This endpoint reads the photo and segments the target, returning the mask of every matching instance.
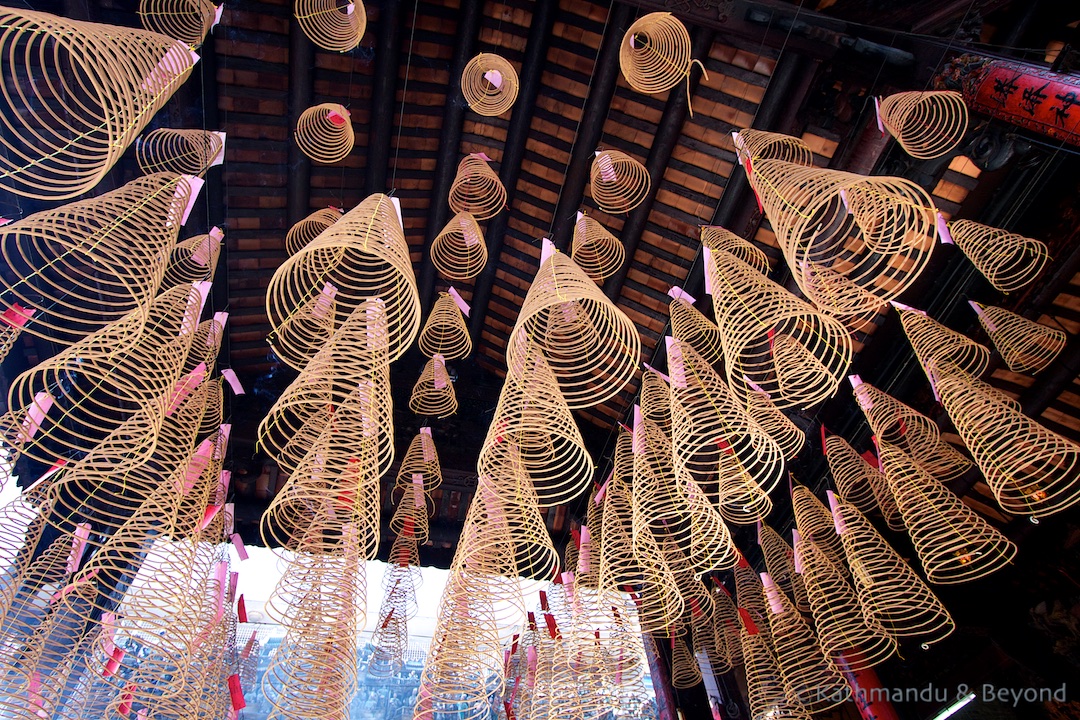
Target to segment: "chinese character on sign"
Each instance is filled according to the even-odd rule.
[[[1027,88],[1022,92],[1021,108],[1029,114],[1034,116],[1038,107],[1048,98],[1047,94],[1043,92],[1051,82],[1047,81],[1044,85],[1038,88]]]
[[[1064,127],[1066,119],[1070,117],[1069,111],[1072,106],[1080,104],[1080,98],[1076,91],[1056,95],[1055,98],[1061,101],[1061,106],[1051,108],[1054,111],[1056,122]]]
[[[994,81],[993,95],[992,99],[1003,107],[1005,106],[1007,101],[1012,94],[1016,92],[1019,88],[1016,82],[1022,75],[1018,73],[1010,81],[1003,78],[995,78]]]

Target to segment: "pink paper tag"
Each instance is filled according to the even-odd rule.
[[[769,573],[765,572],[760,574],[766,596],[771,612],[775,615],[783,614],[784,609],[779,590]]]
[[[412,477],[413,489],[414,507],[419,508],[423,508],[425,505],[424,490],[424,482],[422,474],[413,472]]]
[[[847,194],[846,189],[840,189],[839,194],[840,198],[844,207],[845,211],[850,212],[850,208]]]
[[[754,391],[763,395],[767,398],[771,399],[771,395],[766,391],[759,385],[750,379],[747,375],[743,374],[743,379],[750,388]]]
[[[800,549],[801,539],[798,529],[794,528],[792,529],[794,564],[794,569],[797,574],[802,574],[803,572]]]
[[[239,534],[233,533],[230,539],[236,550],[238,557],[242,562],[250,558],[242,538]]]
[[[98,569],[95,568],[82,577],[75,580],[60,590],[53,594],[51,601],[55,602],[75,590],[78,584],[88,582],[94,578],[98,573]]]
[[[610,483],[613,478],[613,470],[609,474],[609,475],[596,494],[594,502],[598,505],[602,503]]]
[[[465,317],[468,317],[470,313],[470,306],[461,296],[456,289],[451,286],[448,289],[448,293]]]
[[[201,178],[189,175],[182,176],[190,188],[190,193],[184,210],[181,219],[181,225],[186,225],[193,207],[197,200],[205,181]],[[177,198],[180,193],[180,189],[178,185],[176,192]]]
[[[335,110],[330,110],[327,115],[327,119],[336,126],[344,126],[347,122],[348,111],[345,109],[345,116]]]
[[[556,251],[554,245],[550,239],[545,237],[542,241],[542,247],[540,263],[541,267],[550,258],[554,255]]]
[[[731,131],[731,135],[733,139],[733,143],[735,147],[737,160],[740,166],[745,165],[740,150],[744,148],[738,131]]]
[[[202,242],[198,243],[192,253],[191,258],[194,263],[201,267],[205,268],[208,266],[214,246],[215,240],[211,235],[207,234]]]
[[[211,439],[207,438],[202,441],[194,453],[190,458],[185,471],[181,487],[181,493],[186,496],[196,485],[200,477],[208,466],[213,454],[213,445]]]
[[[633,432],[632,451],[634,455],[639,455],[645,452],[645,436],[643,424],[643,416],[639,405],[635,404],[633,412]]]
[[[936,227],[942,244],[954,244],[954,241],[947,223],[941,212],[936,212]]]
[[[229,574],[228,590],[226,600],[230,604],[234,602],[238,585],[239,573],[234,571],[230,571]]]
[[[880,101],[878,97],[874,96],[874,101],[876,120],[877,126],[882,136],[884,136],[886,132],[880,113]]]
[[[712,274],[709,270],[713,267],[712,260],[712,251],[708,246],[704,246],[703,249],[704,263],[703,267],[704,275],[705,291],[710,297],[713,295],[712,278]]]
[[[14,221],[8,218],[0,217],[0,227],[4,226]]]
[[[673,286],[668,290],[668,295],[674,299],[682,299],[691,305],[695,305],[696,299],[679,286]]]
[[[4,311],[0,316],[0,321],[9,326],[15,328],[22,328],[32,317],[37,310],[33,308],[25,308],[17,302],[13,302],[11,306]]]
[[[606,182],[615,182],[617,178],[616,172],[610,156],[605,152],[601,152],[597,151],[595,154],[596,158],[596,162],[599,168],[602,179]]]
[[[480,243],[480,239],[476,232],[474,224],[469,222],[467,218],[459,218],[459,224],[466,247],[474,247]]]
[[[225,600],[227,588],[228,564],[223,561],[216,564],[214,573],[215,589],[215,622],[219,621],[223,618]]]
[[[227,536],[234,534],[235,512],[235,503],[224,503],[222,504],[224,516],[224,534]]]
[[[245,394],[245,391],[234,370],[230,368],[221,369],[221,373],[223,377],[227,382],[235,395],[239,396]]]
[[[210,164],[211,167],[221,165],[225,161],[226,138],[226,133],[221,131],[213,131],[220,138],[221,142],[220,148]]]
[[[925,316],[928,314],[925,311],[916,309],[903,303],[894,300],[889,302],[892,306],[900,310],[904,310],[916,313]]]
[[[483,74],[483,77],[492,85],[496,88],[501,88],[503,77],[501,73],[497,70],[489,70]]]
[[[583,525],[581,528],[581,537],[579,547],[578,570],[579,574],[585,574],[590,571],[591,559],[591,534],[588,526]]]
[[[668,366],[673,386],[681,389],[687,387],[687,383],[684,360],[679,344],[670,336],[666,336],[665,340],[668,357]]]
[[[837,534],[842,536],[846,531],[846,525],[844,521],[838,499],[830,489],[827,493],[828,502],[833,516],[835,529]]]
[[[968,302],[985,325],[989,332],[995,332],[997,329],[996,324],[992,322],[989,318],[987,318],[981,306],[977,302],[968,300]]]
[[[210,504],[204,511],[203,517],[198,524],[196,530],[199,531],[205,530],[221,510],[222,509],[222,505]]]
[[[391,197],[390,201],[395,210],[395,213],[402,231],[404,231],[404,225],[402,212],[401,208],[400,199],[396,197]]]
[[[491,158],[483,152],[474,153],[470,156],[478,158],[486,162],[491,162]]]
[[[254,647],[255,642],[257,638],[257,631],[253,631],[240,654],[241,659],[247,659],[250,655]]]
[[[78,569],[85,551],[91,528],[90,523],[80,523],[76,527],[72,540],[72,546],[66,566],[67,573],[74,573]]]
[[[118,669],[126,653],[123,649],[114,646],[106,663],[102,671],[102,676],[107,678],[112,676]]]
[[[211,27],[211,31],[218,24],[220,23],[224,9],[224,3],[215,7],[215,13],[214,20]]]
[[[643,363],[643,366],[648,370],[655,373],[670,385],[672,379],[666,374],[658,370],[647,363]]]
[[[433,380],[435,389],[444,389],[447,385],[447,378],[445,368],[445,363],[444,356],[440,354],[436,354],[433,359],[434,363],[434,380]]]
[[[40,482],[54,475],[67,465],[68,461],[66,458],[58,458],[46,472],[40,476],[37,482]]]
[[[20,430],[19,437],[21,442],[30,442],[41,429],[44,419],[56,400],[46,391],[40,391],[35,394],[34,399],[27,409]]]
[[[313,317],[321,319],[326,317],[330,309],[337,292],[337,288],[329,282],[326,282],[320,294],[316,297],[312,312]]]

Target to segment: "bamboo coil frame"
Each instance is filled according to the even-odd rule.
[[[361,0],[350,0],[345,5],[332,0],[295,0],[294,15],[305,35],[317,46],[327,51],[345,53],[351,51],[359,45],[366,31],[367,21],[366,9]]]
[[[615,274],[624,262],[626,253],[621,242],[597,221],[586,215],[580,213],[573,232],[571,259],[592,279],[600,285],[607,277]]]
[[[736,153],[744,164],[748,159],[752,164],[762,160],[777,160],[806,167],[813,167],[813,152],[802,139],[780,133],[751,129],[740,129],[733,136]],[[748,172],[753,171],[752,166]]]
[[[449,206],[454,213],[467,212],[477,221],[490,219],[502,211],[506,204],[507,195],[506,190],[496,173],[490,168],[487,157],[482,154],[471,154],[464,157],[459,163],[455,178],[450,188],[448,200]]]
[[[617,394],[636,374],[641,352],[640,337],[632,320],[607,298],[592,280],[563,253],[554,252],[540,267],[530,287],[509,340],[506,357],[508,366],[512,371],[524,362],[526,352],[534,346],[538,348],[558,380],[561,392],[571,410],[598,405]]]
[[[702,245],[715,252],[725,251],[763,275],[767,275],[771,268],[769,260],[765,253],[750,242],[726,229],[719,226],[700,226]]]
[[[136,159],[141,170],[147,174],[163,172],[202,177],[224,151],[224,141],[221,133],[196,129],[183,129],[159,128],[139,137],[136,143]],[[179,2],[194,4],[195,0],[179,0]],[[198,4],[213,5],[204,0]]]
[[[830,510],[805,486],[797,485],[791,490],[792,505],[798,530],[803,540],[813,542],[828,561],[834,565],[838,572],[845,576],[850,575],[841,539],[835,532],[835,527]],[[793,548],[797,554],[799,548]]]
[[[591,194],[598,207],[605,212],[612,214],[626,213],[641,204],[648,194],[651,186],[651,179],[645,167],[638,161],[626,154],[616,150],[597,151],[590,172]]]
[[[420,327],[420,301],[404,232],[392,201],[386,195],[376,194],[368,197],[279,267],[270,282],[267,293],[267,314],[272,325],[271,342],[277,355],[292,367],[300,370],[325,342],[325,337],[299,337],[284,343],[289,324],[308,321],[323,295],[328,283],[336,290],[332,312],[324,309],[322,315],[332,317],[335,326],[345,321],[356,307],[371,298],[380,298],[385,304],[388,321],[390,361],[397,360],[412,343]]]
[[[860,604],[895,638],[915,638],[920,640],[925,648],[944,639],[955,630],[955,623],[946,608],[925,583],[884,539],[873,526],[854,506],[837,499],[833,512],[835,517],[849,563]]]
[[[648,94],[661,93],[687,81],[694,61],[691,57],[691,40],[684,24],[671,13],[655,12],[642,16],[628,28],[621,42],[619,58],[621,71],[629,86],[636,91]]]
[[[44,13],[5,8],[0,15],[0,51],[13,61],[4,65],[2,114],[7,120],[2,144],[6,151],[0,161],[0,187],[22,196],[44,200],[62,200],[76,197],[97,185],[157,112],[189,75],[198,57],[177,40],[152,32],[130,28],[70,20]],[[72,103],[67,83],[72,73],[77,74],[81,100]]]
[[[165,289],[182,284],[208,281],[212,282],[220,254],[223,234],[215,228],[216,232],[191,237],[176,244],[173,250],[160,287]]]
[[[898,310],[903,328],[920,364],[929,377],[929,367],[934,363],[948,363],[973,376],[980,376],[988,367],[990,352],[987,348],[964,335],[950,329],[926,315],[913,310],[902,308]]]
[[[787,459],[793,459],[800,451],[806,442],[805,432],[798,427],[782,412],[773,403],[770,396],[763,392],[752,392],[747,395],[746,402],[746,410],[749,417],[757,423],[778,445],[783,456]]]
[[[516,100],[518,93],[518,76],[513,66],[501,56],[490,53],[480,53],[468,62],[462,72],[461,81],[462,94],[471,109],[481,116],[496,117],[510,110]]]
[[[971,302],[977,311],[980,323],[989,336],[995,348],[1012,371],[1020,373],[1036,373],[1047,368],[1066,346],[1067,335],[1062,330],[1044,325],[1002,308]]]
[[[285,243],[286,252],[291,256],[299,252],[324,231],[338,221],[342,217],[343,211],[337,208],[329,207],[315,211],[292,226],[286,234]]]
[[[334,164],[346,158],[352,151],[355,138],[349,111],[342,105],[335,103],[323,103],[309,108],[300,115],[294,133],[294,137],[303,154],[314,162],[325,165]]]
[[[462,359],[472,353],[472,341],[462,312],[451,295],[444,292],[440,292],[419,335],[418,344],[421,351],[426,357],[442,356],[447,360]]]
[[[825,452],[830,471],[839,496],[863,513],[868,514],[878,511],[885,512],[879,505],[878,498],[889,492],[887,480],[882,472],[872,466],[862,457],[841,436],[829,435],[825,442]],[[891,530],[903,529],[903,523],[898,529],[889,523]],[[895,501],[893,507],[895,512]]]
[[[142,25],[148,30],[176,39],[194,49],[200,47],[214,23],[217,8],[208,0],[140,0],[138,14]]]
[[[810,608],[805,586],[802,576],[796,572],[794,561],[794,549],[782,537],[766,523],[762,523],[758,535],[758,543],[762,550],[767,570],[773,581],[786,595],[801,613],[810,613]]]
[[[952,584],[966,582],[988,575],[1011,563],[1017,552],[1017,547],[982,517],[972,510],[933,476],[920,468],[903,450],[887,444],[881,444],[882,465],[886,470],[888,480],[928,581],[935,584]]]
[[[488,250],[483,234],[475,218],[468,212],[461,211],[457,213],[434,239],[429,249],[429,254],[432,262],[440,273],[451,280],[470,280],[476,277],[486,265],[488,260]]]
[[[709,364],[715,365],[723,361],[723,339],[721,330],[683,297],[671,299],[669,306],[669,318],[673,337],[691,344]]]
[[[953,241],[987,280],[997,289],[1003,292],[1012,292],[1028,285],[1040,275],[1050,258],[1045,243],[1000,229],[966,220],[957,220],[947,224]]]
[[[908,155],[918,159],[931,159],[943,156],[958,146],[966,133],[968,126],[968,112],[961,93],[953,91],[898,92],[880,100],[879,117],[883,126],[897,141]]]
[[[409,402],[409,409],[418,416],[442,418],[455,414],[458,408],[455,389],[444,362],[437,356],[427,362],[412,389]]]

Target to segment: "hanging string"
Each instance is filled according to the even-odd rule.
[[[391,191],[396,190],[396,180],[404,120],[406,98],[411,71],[411,61],[412,61],[419,0],[414,0],[414,7],[410,31],[410,36],[405,75],[403,86],[402,97],[394,159],[391,183]]]

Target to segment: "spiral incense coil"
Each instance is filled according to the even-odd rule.
[[[703,583],[700,574],[691,563],[692,558],[669,538],[660,536],[658,539],[664,559],[671,571],[680,595],[683,599],[685,608],[693,617],[704,618],[712,613],[712,597]],[[737,553],[733,545],[728,554]]]
[[[777,443],[783,456],[787,459],[793,459],[799,452],[805,443],[805,433],[774,405],[770,396],[762,392],[752,392],[747,394],[746,407],[747,414]]]
[[[429,494],[442,484],[443,479],[436,447],[430,433],[430,428],[421,428],[420,432],[413,438],[400,465],[395,484],[395,490],[405,490],[408,495],[416,485],[415,475],[420,474],[423,485],[423,491]]]
[[[647,367],[642,374],[640,390],[640,405],[643,418],[658,428],[666,435],[670,436],[671,430],[671,410],[670,389],[667,382],[658,371]]]
[[[6,311],[0,325],[21,325],[23,330],[66,346],[141,307],[145,318],[146,307],[159,289],[177,237],[181,217],[192,190],[187,178],[170,174],[157,174],[136,179],[116,190],[94,198],[43,211],[0,228],[0,245],[8,271],[0,275],[0,306]]]
[[[197,328],[186,360],[181,371],[184,374],[198,372],[199,365],[204,365],[207,373],[212,375],[220,349],[220,345],[224,335],[224,318],[211,318],[200,323]],[[215,428],[208,428],[208,432]]]
[[[211,166],[221,161],[224,151],[224,133],[203,130],[160,128],[139,137],[136,143],[136,158],[140,168],[146,174],[165,172],[202,177]],[[195,0],[178,0],[183,3],[193,3]],[[204,4],[210,6],[213,15],[213,6],[208,2]],[[155,2],[165,0],[149,0]]]
[[[947,224],[952,239],[979,271],[995,288],[1003,292],[1010,292],[1026,286],[1039,276],[1049,259],[1047,247],[1043,242],[968,220],[957,220]]]
[[[684,618],[683,625],[689,625],[691,633],[691,648],[694,655],[704,654],[708,662],[705,668],[705,672],[711,671],[715,674],[727,672],[732,669],[725,647],[718,646],[718,638],[713,623],[716,612],[715,607],[710,605],[708,613],[700,610],[696,612],[692,609],[689,618]]]
[[[818,640],[807,620],[793,607],[786,596],[779,591],[770,574],[764,573],[762,577],[765,595],[770,612],[771,634],[772,644],[789,701],[796,704],[811,713],[818,713],[840,704],[850,698],[850,688],[832,659],[825,656]]]
[[[736,592],[735,599],[740,610],[748,614],[760,631],[767,639],[770,635],[769,625],[770,615],[765,599],[763,586],[760,577],[749,564],[745,557],[740,555],[739,561],[733,573],[735,582]]]
[[[689,80],[692,64],[697,61],[690,57],[692,51],[690,37],[683,23],[669,12],[649,13],[635,21],[625,33],[620,46],[620,69],[629,86],[636,91],[648,94],[661,93]]]
[[[724,251],[730,254],[763,275],[767,275],[770,270],[770,264],[767,256],[759,249],[750,242],[720,226],[701,226],[701,237],[702,245],[715,252]]]
[[[415,414],[422,417],[447,417],[456,413],[458,406],[455,389],[441,357],[437,356],[427,362],[412,390],[409,402],[409,408]]]
[[[299,117],[294,135],[296,141],[303,154],[318,164],[334,164],[346,158],[352,150],[354,142],[354,134],[349,112],[344,106],[334,103],[323,103],[307,109]]]
[[[461,81],[462,94],[471,109],[478,114],[487,117],[496,117],[510,110],[516,100],[518,92],[518,77],[513,65],[498,55],[490,53],[480,53],[468,62],[462,72]]]
[[[198,57],[180,42],[160,34],[130,28],[70,20],[44,13],[6,8],[0,16],[0,24],[5,28],[0,46],[11,61],[4,64],[3,83],[6,88],[23,88],[16,94],[7,91],[2,113],[9,121],[2,143],[6,150],[0,163],[0,187],[22,196],[51,201],[74,198],[96,186],[175,91],[187,79]],[[87,93],[77,101],[71,101],[70,82],[75,82]]]
[[[172,251],[161,285],[164,290],[181,284],[208,281],[212,282],[218,262],[223,235],[219,229],[215,228],[208,234],[194,236],[176,244]]]
[[[616,395],[636,375],[640,354],[640,338],[635,325],[616,305],[611,302],[587,275],[562,253],[555,252],[542,263],[530,287],[511,335],[507,351],[507,364],[512,370],[522,364],[526,350],[536,345],[559,382],[560,389],[570,409],[578,409],[594,406]]]
[[[360,44],[366,30],[367,22],[366,10],[361,0],[351,0],[344,5],[333,0],[295,0],[294,15],[305,35],[317,46],[325,50],[344,53],[352,50]]]
[[[432,263],[443,276],[452,280],[470,280],[476,277],[486,265],[488,258],[487,246],[482,232],[476,220],[470,213],[462,211],[457,213],[446,225],[433,241],[429,249],[429,253]]]
[[[744,618],[742,622],[740,637],[744,661],[751,718],[781,718],[793,720],[811,720],[809,713],[790,699],[771,641],[761,630],[755,619],[750,618],[749,622]]]
[[[929,91],[925,92],[903,92],[890,95],[880,101],[879,117],[883,126],[897,141],[909,156],[919,159],[933,159],[948,153],[959,145],[968,128],[968,112],[961,93],[953,91]]]
[[[484,154],[471,154],[464,157],[459,163],[455,178],[450,188],[448,200],[450,209],[456,213],[468,213],[477,221],[487,220],[498,214],[506,205],[507,192],[500,179],[488,164],[489,160]]]
[[[832,395],[851,362],[852,344],[850,335],[840,322],[821,313],[780,286],[772,282],[726,251],[709,252],[705,267],[712,279],[715,316],[722,334],[728,382],[735,391],[744,396],[758,388],[769,393],[777,408],[811,406]]]
[[[813,167],[813,152],[802,139],[784,134],[752,129],[742,129],[732,134],[736,153],[745,165],[746,159],[754,163],[760,160],[777,160],[806,167]],[[753,166],[747,169],[748,174],[753,173]]]
[[[371,639],[372,651],[366,670],[369,676],[383,678],[392,676],[403,667],[408,643],[407,621],[416,614],[416,586],[420,578],[419,568],[410,565],[418,566],[417,541],[415,536],[397,535],[391,548],[389,559],[392,564],[384,575],[384,593],[378,623]]]
[[[718,650],[724,655],[733,667],[743,665],[742,648],[739,635],[741,625],[734,601],[726,587],[714,581],[716,587],[713,593],[713,610],[712,622]]]
[[[840,574],[847,576],[849,572],[842,542],[836,532],[831,513],[809,489],[802,485],[792,488],[792,506],[799,534],[803,540],[813,542],[828,561],[832,563]],[[796,554],[799,548],[794,548]]]
[[[762,523],[758,533],[758,543],[762,550],[768,571],[774,582],[794,603],[800,612],[809,613],[809,606],[804,582],[801,574],[796,573],[793,548],[767,524]]]
[[[420,351],[427,357],[441,355],[448,360],[461,359],[466,357],[472,352],[472,342],[461,310],[452,296],[447,293],[440,293],[421,331],[418,340]]]
[[[889,634],[896,638],[917,638],[926,646],[940,641],[953,632],[955,624],[950,614],[925,583],[881,536],[868,520],[851,505],[837,499],[833,511],[839,533],[843,543],[860,603],[867,612],[874,617]]]
[[[696,659],[682,636],[679,629],[673,626],[671,637],[672,658],[671,665],[671,679],[672,687],[676,689],[688,689],[702,683],[702,675]]]
[[[884,509],[879,507],[878,498],[889,492],[887,480],[882,472],[872,466],[851,447],[843,438],[830,434],[825,440],[825,454],[839,496],[865,514],[881,510],[884,515]],[[890,529],[903,530],[903,524],[898,528],[890,524]],[[893,507],[895,513],[895,501]]]
[[[357,306],[370,299],[379,298],[384,302],[388,321],[389,361],[397,360],[412,343],[420,327],[420,302],[407,244],[393,200],[384,195],[376,194],[368,197],[305,247],[289,258],[275,272],[267,291],[267,314],[273,328],[270,340],[278,356],[293,368],[301,369],[326,341],[319,335],[294,337],[285,343],[287,326],[314,313],[333,318],[335,326],[345,321]]]
[[[337,208],[329,207],[315,211],[292,226],[286,234],[285,243],[286,252],[290,255],[294,255],[299,252],[324,231],[338,221],[342,216],[342,211]]]
[[[1016,545],[989,524],[930,474],[921,469],[910,456],[894,446],[881,443],[881,462],[929,583],[952,584],[970,581],[992,573],[1011,563],[1016,553]]]
[[[932,363],[948,363],[973,376],[981,375],[988,366],[990,352],[986,347],[963,335],[946,327],[922,313],[906,308],[900,308],[899,313],[902,326],[920,364],[926,372]]]
[[[589,216],[580,213],[573,234],[571,258],[587,275],[599,284],[608,277],[614,274],[622,265],[625,259],[625,250],[621,242],[598,222]]]
[[[140,0],[138,12],[141,23],[148,30],[175,39],[196,50],[202,43],[214,24],[217,8],[208,0]]]
[[[719,328],[699,311],[683,297],[673,298],[669,305],[669,314],[672,336],[693,346],[709,364],[715,365],[723,361],[723,338]]]
[[[1036,373],[1047,368],[1066,345],[1066,334],[1061,330],[1046,326],[999,307],[984,305],[969,301],[978,314],[980,324],[988,334],[995,348],[1012,371],[1020,373]]]
[[[614,150],[597,151],[590,170],[591,192],[593,199],[600,209],[610,214],[626,213],[641,204],[650,191],[651,179],[645,167],[638,161],[622,152]]]

